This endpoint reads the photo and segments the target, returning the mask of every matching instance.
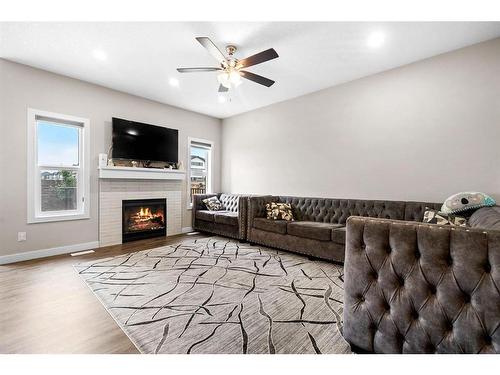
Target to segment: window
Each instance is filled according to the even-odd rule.
[[[88,158],[89,154],[87,140],[89,129],[89,120],[70,116],[29,109],[28,114],[28,223],[82,219],[89,217],[89,204],[86,198],[89,191]]]
[[[189,182],[188,187],[188,208],[192,207],[193,197],[194,194],[203,194],[212,192],[211,169],[211,155],[213,144],[213,142],[199,139],[189,138],[188,143],[189,154],[188,159]]]

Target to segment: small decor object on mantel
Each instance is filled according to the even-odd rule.
[[[495,206],[496,204],[495,200],[489,196],[483,193],[479,192],[462,192],[453,195],[446,199],[444,203],[441,208],[441,212],[446,213],[456,213],[475,209],[483,207],[491,206]]]
[[[132,167],[137,168],[139,164],[138,163],[137,161],[133,161],[131,162],[132,166]]]

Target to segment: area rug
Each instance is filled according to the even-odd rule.
[[[341,266],[295,254],[247,244],[219,237],[191,239],[172,245],[76,265],[76,269],[110,314],[142,353],[173,353],[177,354],[214,353],[264,354],[285,353],[350,353],[349,346],[342,337],[343,293],[343,270]]]

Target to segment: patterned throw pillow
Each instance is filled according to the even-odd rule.
[[[208,210],[213,211],[220,211],[222,208],[222,204],[216,196],[212,196],[214,197],[208,198],[203,200],[203,202],[206,206]]]
[[[444,203],[441,208],[441,212],[446,213],[455,213],[488,206],[495,206],[496,204],[495,200],[489,196],[483,193],[479,192],[462,192],[457,194],[453,195],[446,199]]]
[[[280,203],[273,202],[266,204],[267,219],[278,220],[294,221],[291,204],[287,203]]]
[[[441,225],[462,226],[466,226],[467,222],[466,218],[458,216],[451,214],[447,214],[427,207],[424,213],[423,222],[426,223],[437,224]]]

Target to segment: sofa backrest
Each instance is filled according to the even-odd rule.
[[[344,294],[344,337],[353,347],[362,351],[382,353],[500,353],[500,335],[498,329],[500,322],[500,232],[440,225],[351,217],[347,223]]]
[[[294,213],[298,220],[345,224],[349,216],[360,216],[401,220],[405,217],[405,202],[399,201],[366,200],[346,199],[312,198],[280,196],[278,201],[286,203],[291,203]]]
[[[224,210],[232,212],[238,212],[239,206],[239,199],[242,195],[232,194],[226,194],[224,193],[220,195],[219,200],[221,201]]]
[[[440,210],[442,205],[441,203],[417,202],[410,201],[412,202],[405,202],[405,206],[404,221],[411,221],[422,222],[424,214],[426,207],[433,209]]]

